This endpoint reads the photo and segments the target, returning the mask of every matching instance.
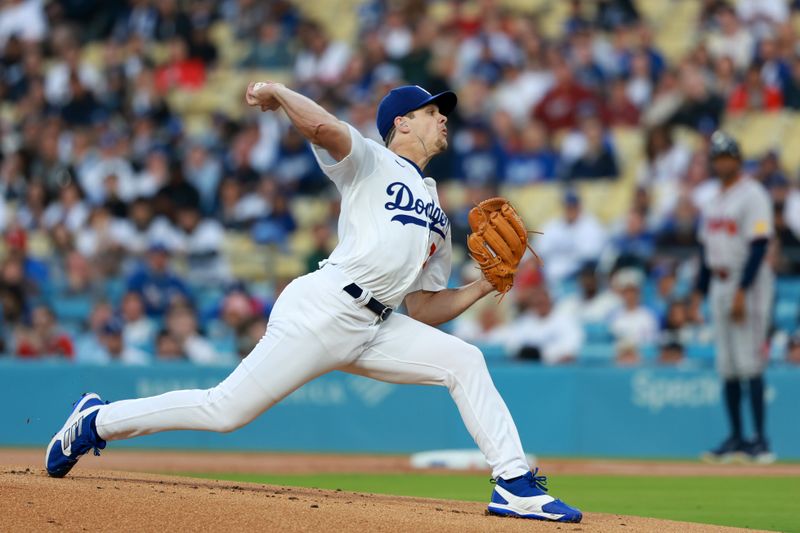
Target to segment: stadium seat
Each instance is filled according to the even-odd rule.
[[[93,299],[87,295],[78,295],[72,296],[63,294],[54,298],[51,305],[54,313],[59,321],[77,323],[81,323],[87,320],[93,308]]]
[[[607,344],[612,342],[613,337],[606,322],[588,322],[583,325],[585,335],[587,343],[598,343]]]
[[[613,361],[615,357],[615,347],[613,343],[607,342],[586,342],[580,350],[578,358],[580,362],[588,363],[609,362],[609,363]]]
[[[800,312],[800,302],[795,298],[786,298],[781,295],[775,305],[774,312],[774,327],[788,332],[792,332],[798,328],[798,316]]]
[[[685,353],[687,358],[702,361],[713,361],[715,356],[715,349],[713,344],[708,344],[692,343],[685,346]]]

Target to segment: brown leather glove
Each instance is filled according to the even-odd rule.
[[[511,289],[519,263],[528,248],[528,233],[521,218],[513,207],[502,197],[486,199],[469,211],[468,220],[472,232],[467,239],[467,244],[470,255],[477,263],[487,281],[499,292],[504,294]]]

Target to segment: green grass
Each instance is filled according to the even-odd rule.
[[[667,477],[561,475],[550,479],[550,492],[585,511],[634,515],[713,524],[793,532],[800,532],[800,478],[782,477],[719,477],[705,476]],[[195,477],[296,486],[473,501],[488,501],[491,491],[487,476],[470,474],[324,474],[302,475],[214,474],[190,473]]]

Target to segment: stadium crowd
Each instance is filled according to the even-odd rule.
[[[502,346],[510,356],[552,364],[598,359],[628,365],[706,360],[711,340],[706,310],[691,296],[699,209],[718,186],[709,172],[705,141],[710,133],[737,114],[800,112],[800,40],[797,35],[798,1],[755,0],[701,1],[690,52],[672,61],[657,44],[657,29],[633,0],[571,1],[555,37],[542,31],[540,13],[506,8],[500,1],[364,1],[358,6],[355,40],[340,40],[289,1],[131,0],[120,2],[53,0],[1,0],[0,5],[0,250],[0,354],[27,359],[58,357],[82,362],[146,364],[158,360],[186,359],[201,364],[230,364],[248,353],[265,331],[272,302],[289,277],[267,273],[258,280],[236,275],[238,257],[226,248],[232,235],[244,235],[264,253],[296,253],[292,244],[302,232],[309,242],[300,261],[308,272],[333,249],[338,204],[335,191],[321,174],[305,141],[274,113],[213,111],[193,130],[170,96],[200,94],[214,76],[253,71],[274,72],[373,139],[380,140],[374,122],[376,104],[390,87],[415,82],[433,92],[454,89],[460,102],[449,123],[452,147],[425,170],[440,182],[463,192],[463,205],[448,205],[454,246],[463,250],[453,269],[453,284],[478,275],[463,251],[470,203],[497,193],[553,183],[563,185],[561,214],[547,223],[532,242],[544,263],[527,260],[507,301],[487,299],[447,326],[467,340]],[[767,187],[773,199],[777,231],[769,259],[795,295],[776,301],[772,357],[800,365],[800,192],[798,168],[785,168],[778,148],[748,161],[748,171]],[[619,206],[617,219],[604,222],[584,207],[577,185],[590,181],[612,184],[634,174],[632,204]],[[614,132],[621,129],[640,133],[645,148],[636,162],[620,157]],[[303,228],[295,208],[311,197],[328,203],[324,217]],[[224,47],[241,49],[234,61]],[[230,33],[230,42],[220,39],[219,27]]]

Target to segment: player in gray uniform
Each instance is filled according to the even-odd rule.
[[[750,458],[759,462],[774,462],[764,430],[765,408],[763,375],[766,361],[763,351],[766,339],[773,295],[774,276],[765,257],[769,241],[773,233],[773,218],[771,202],[767,191],[756,181],[742,174],[740,150],[736,140],[719,130],[711,136],[710,155],[714,172],[720,181],[720,190],[703,209],[699,237],[702,247],[702,263],[696,286],[699,295],[708,294],[716,343],[716,367],[723,381],[725,403],[732,433],[719,447],[704,454],[706,460],[727,462],[737,456]],[[742,384],[747,384],[755,429],[754,439],[748,441],[743,438],[741,416]]]

